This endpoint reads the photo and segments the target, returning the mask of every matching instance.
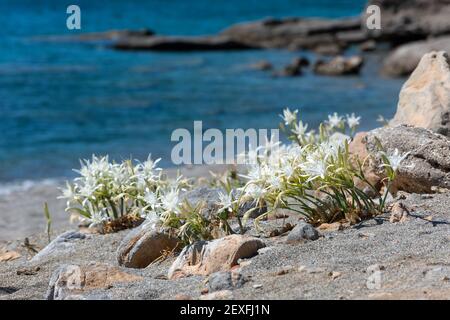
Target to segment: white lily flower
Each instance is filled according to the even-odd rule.
[[[336,128],[341,126],[343,122],[343,117],[338,115],[335,111],[333,114],[334,115],[328,115],[328,120],[327,122],[331,129],[332,128]]]
[[[229,210],[232,208],[233,202],[233,198],[231,192],[230,194],[222,193],[224,192],[219,192],[218,196],[219,198],[219,203],[221,206],[219,210],[219,212],[221,212],[225,210]]]
[[[294,127],[292,130],[292,131],[296,136],[300,138],[301,137],[306,134],[308,126],[308,124],[303,124],[302,120],[301,122],[300,120],[297,125],[296,123]]]
[[[162,196],[161,196],[160,200],[163,208],[167,211],[173,212],[176,213],[178,212],[178,208],[179,200],[178,191],[174,189],[172,189],[172,190]]]
[[[386,158],[387,159],[389,163],[387,164],[383,164],[382,167],[388,166],[391,167],[394,172],[396,172],[400,166],[401,162],[411,153],[409,152],[402,154],[400,154],[399,150],[396,148],[392,154],[388,154],[384,152],[381,152]]]
[[[145,193],[143,199],[146,203],[148,205],[154,210],[155,208],[159,207],[159,203],[157,195],[153,192],[146,188]]]
[[[348,125],[351,129],[355,129],[360,123],[361,117],[356,117],[354,113],[350,114],[352,115],[348,115],[347,114],[346,119]]]
[[[283,110],[283,115],[280,115],[280,117],[284,120],[285,124],[285,125],[289,125],[294,122],[296,121],[297,117],[298,110],[296,110],[293,112],[288,108],[287,108]]]

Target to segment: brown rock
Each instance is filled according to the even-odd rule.
[[[324,232],[332,232],[339,231],[344,229],[344,227],[341,222],[330,223],[332,224],[324,223],[322,224],[318,227],[317,228],[318,230]]]
[[[406,124],[429,129],[445,135],[449,135],[450,123],[450,63],[448,55],[444,52],[432,52],[423,56],[418,66],[409,79],[404,85],[401,91],[397,111],[394,118],[390,123],[392,125]]]
[[[179,239],[170,235],[159,228],[154,226],[150,223],[144,223],[143,225],[130,231],[128,235],[122,240],[117,252],[117,258],[119,265],[131,268],[144,268],[164,254],[164,252],[174,250],[179,244]]]
[[[87,293],[91,290],[108,288],[118,283],[132,282],[142,280],[142,277],[124,272],[117,268],[107,264],[99,263],[91,263],[87,265],[65,265],[59,268],[53,273],[46,296],[47,300],[60,300],[71,299]]]
[[[401,202],[397,202],[393,204],[391,211],[390,222],[393,223],[398,223],[398,222],[402,223],[406,221],[407,221],[409,215],[409,211],[407,207]]]
[[[21,257],[21,254],[15,251],[7,251],[7,250],[3,252],[0,252],[0,262],[12,261],[13,260],[17,259]]]
[[[222,291],[218,291],[204,295],[199,298],[199,300],[229,300],[233,298],[233,294],[231,290],[220,290]]]
[[[259,239],[251,237],[239,235],[231,235],[226,237],[214,240],[209,242],[205,241],[201,241],[197,242],[192,245],[185,247],[176,260],[169,269],[168,276],[169,279],[179,278],[191,275],[208,275],[215,272],[222,271],[229,271],[234,266],[238,265],[238,260],[255,256],[260,248],[265,247],[265,244]]]
[[[349,152],[352,156],[355,162],[355,165],[358,165],[356,161],[359,161],[361,165],[364,165],[363,169],[365,177],[370,184],[378,191],[381,189],[382,185],[382,181],[381,181],[383,177],[378,174],[373,162],[372,158],[371,158],[366,146],[367,140],[367,132],[360,132],[355,135],[353,139],[349,144]],[[371,196],[370,192],[376,192],[365,182],[358,179],[354,182],[359,189],[363,190],[368,189],[364,192],[370,196]]]
[[[330,61],[318,60],[314,66],[314,70],[317,74],[334,76],[343,75],[350,75],[359,74],[360,70],[363,65],[363,58],[358,56],[354,56],[349,58],[345,58],[341,56],[338,56]]]

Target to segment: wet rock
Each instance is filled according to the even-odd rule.
[[[335,76],[344,75],[352,75],[359,74],[360,70],[363,65],[363,57],[355,56],[348,58],[340,56],[329,61],[319,60],[315,62],[314,68],[314,72],[318,74],[325,75]]]
[[[178,257],[171,266],[168,273],[168,278],[171,279],[179,278],[191,275],[208,275],[215,272],[222,271],[228,271],[234,266],[238,265],[238,260],[255,256],[260,248],[265,247],[265,244],[259,239],[251,237],[239,235],[232,235],[211,241],[200,241],[184,248]]]
[[[307,66],[309,65],[309,61],[307,58],[301,57],[299,58],[295,58],[291,63],[284,67],[282,71],[275,74],[275,75],[282,76],[286,76],[288,77],[293,76],[297,76],[302,74],[302,69]]]
[[[210,275],[208,279],[208,291],[211,293],[216,291],[227,290],[232,290],[236,288],[240,288],[245,282],[244,277],[240,273],[236,272],[217,272]]]
[[[121,50],[146,51],[193,51],[236,50],[253,49],[254,47],[238,41],[226,36],[219,35],[217,36],[204,36],[200,37],[178,36],[140,36],[122,37],[111,46],[115,49]]]
[[[385,75],[395,77],[408,76],[415,70],[423,56],[428,53],[434,51],[444,51],[450,54],[450,36],[444,36],[420,41],[417,41],[405,44],[398,47],[389,54],[383,62],[382,73]]]
[[[438,133],[445,135],[450,135],[450,61],[448,55],[444,52],[432,52],[424,55],[416,69],[402,88],[396,113],[390,124],[394,126],[401,124],[406,124],[429,129]]]
[[[116,41],[122,38],[137,37],[145,37],[154,36],[154,31],[147,29],[143,29],[141,30],[111,30],[100,32],[84,33],[75,35],[53,36],[39,36],[35,38],[35,40],[42,41],[60,42],[71,41],[89,42],[94,41]]]
[[[117,251],[117,260],[119,265],[131,268],[144,268],[157,259],[166,251],[173,251],[179,244],[179,239],[148,222],[141,225],[141,226],[130,231],[127,236],[123,239]]]
[[[98,296],[98,293],[92,295],[90,291],[98,289],[106,289],[118,283],[132,282],[142,280],[142,277],[121,271],[120,269],[107,264],[99,263],[91,263],[86,265],[63,265],[56,270],[51,277],[45,298],[48,300],[73,300],[88,299],[86,300],[98,299],[105,300],[105,294]]]
[[[308,240],[316,240],[319,238],[319,234],[317,230],[311,225],[303,221],[301,221],[291,230],[286,240],[287,243],[294,243],[303,241]]]
[[[52,241],[43,249],[33,257],[30,261],[32,263],[40,263],[58,255],[65,254],[69,253],[75,250],[76,244],[77,241],[85,239],[86,235],[82,233],[75,231],[67,231],[57,237]]]

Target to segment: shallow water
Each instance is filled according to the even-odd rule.
[[[170,166],[171,132],[178,127],[192,129],[193,120],[203,120],[203,128],[276,128],[279,121],[279,114],[284,107],[300,108],[305,121],[314,127],[331,112],[347,113],[355,112],[363,117],[362,129],[374,128],[379,114],[389,117],[393,115],[402,80],[381,79],[377,74],[380,56],[370,55],[361,77],[319,77],[309,73],[297,78],[273,78],[270,73],[253,70],[248,66],[260,60],[270,60],[278,69],[289,62],[300,53],[276,50],[254,51],[173,53],[117,52],[98,45],[36,42],[35,36],[71,33],[65,27],[65,4],[55,1],[2,0],[0,4],[0,12],[8,12],[2,17],[0,61],[0,182],[70,176],[79,159],[89,157],[91,153],[102,154],[108,153],[117,160],[130,157],[144,159],[150,152],[156,157],[163,157],[163,166]],[[77,1],[82,10],[82,32],[115,29],[139,29],[147,27],[161,34],[205,34],[217,32],[233,23],[273,16],[324,16],[333,17],[357,15],[363,8],[365,1],[336,1],[332,0],[298,1],[213,1],[147,1]]]

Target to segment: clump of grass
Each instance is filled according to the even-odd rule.
[[[47,201],[46,203],[45,201],[44,206],[44,216],[46,220],[46,232],[48,239],[49,244],[51,240],[51,227],[52,221],[49,210]]]

